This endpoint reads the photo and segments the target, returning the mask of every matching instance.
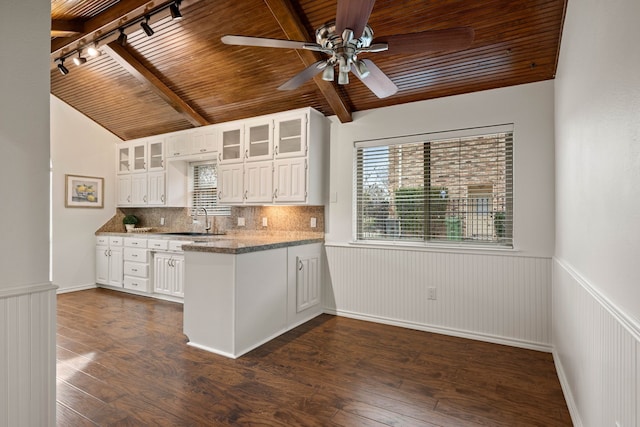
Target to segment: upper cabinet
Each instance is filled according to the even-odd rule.
[[[274,127],[275,129],[274,134],[275,145],[274,150],[276,159],[291,157],[298,157],[306,155],[307,149],[307,128],[308,114],[293,113],[291,114],[284,114],[276,118]]]
[[[233,122],[233,123],[220,126],[218,130],[218,160],[220,164],[239,163],[243,161],[245,153],[243,149],[244,127],[242,123]]]
[[[134,140],[119,144],[116,148],[117,152],[117,206],[147,206],[152,205],[161,206],[165,204],[166,197],[165,192],[165,145],[164,136],[157,136],[149,138]]]
[[[118,174],[141,173],[151,171],[160,171],[165,169],[164,136],[156,136],[150,138],[128,141],[117,145],[117,164],[116,169]]]
[[[256,161],[271,160],[273,157],[273,119],[259,119],[250,121],[244,123],[244,153],[246,161]]]

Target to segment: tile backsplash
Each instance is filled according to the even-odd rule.
[[[247,207],[232,207],[230,216],[209,216],[212,226],[212,232],[220,232],[265,231],[269,232],[290,231],[324,232],[324,206],[251,206]],[[205,217],[201,210],[194,223],[190,208],[177,208],[157,207],[155,208],[118,208],[115,215],[96,232],[124,232],[125,230],[122,220],[126,214],[132,214],[138,217],[140,222],[135,227],[152,227],[151,232],[173,232],[180,231],[203,232],[205,227]],[[316,218],[316,228],[311,227],[312,218]],[[244,226],[238,226],[239,219],[244,219]],[[263,226],[263,218],[266,218],[266,226]],[[164,225],[160,224],[164,217]]]

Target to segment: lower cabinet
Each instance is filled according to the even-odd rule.
[[[123,288],[146,293],[149,292],[149,252],[147,248],[147,239],[141,238],[124,238],[124,263],[123,267],[124,273]]]
[[[184,295],[184,255],[172,253],[156,252],[153,257],[153,265],[154,287],[153,291],[156,293],[182,298]]]
[[[98,236],[96,243],[96,283],[111,286],[122,287],[123,283],[123,237]]]
[[[186,251],[185,255],[187,272],[185,285],[187,290],[184,297],[184,333],[188,336],[190,345],[229,357],[236,358],[322,313],[321,294],[322,272],[322,243],[237,254]]]

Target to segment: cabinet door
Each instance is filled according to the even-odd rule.
[[[166,142],[168,147],[167,150],[167,157],[176,157],[181,156],[188,155],[193,153],[193,134],[190,132],[181,132],[174,134],[167,137]]]
[[[299,256],[296,260],[296,312],[300,312],[316,305],[320,302],[320,260],[319,256]]]
[[[210,126],[205,129],[194,132],[193,137],[193,149],[194,153],[211,153],[217,151],[217,145],[216,130],[211,128]]]
[[[148,171],[160,171],[164,170],[164,138],[155,138],[149,140],[147,144],[148,156]]]
[[[148,200],[147,191],[147,175],[132,175],[131,180],[131,200],[133,205],[146,205]]]
[[[274,152],[275,158],[284,158],[304,156],[307,152],[307,115],[304,113],[298,113],[293,115],[283,115],[276,118],[274,122]]]
[[[244,153],[243,150],[243,142],[244,128],[242,124],[235,124],[231,126],[226,126],[219,129],[218,140],[218,154],[219,158],[218,159],[220,164],[242,162]]]
[[[218,167],[218,183],[219,187],[218,198],[219,202],[224,204],[235,203],[243,203],[243,164],[233,164],[231,165],[222,165]]]
[[[149,205],[160,206],[165,205],[165,172],[154,172],[148,174],[148,200],[147,204]]]
[[[96,283],[108,285],[109,283],[109,257],[108,253],[109,249],[108,246],[96,246]]]
[[[132,188],[132,181],[130,175],[123,175],[117,177],[117,206],[128,206],[132,204],[132,196],[131,192]]]
[[[274,195],[274,203],[305,202],[307,194],[306,185],[306,158],[299,159],[292,159],[276,161],[274,165],[275,170],[274,175],[275,186]]]
[[[114,286],[122,286],[123,280],[123,248],[111,246],[109,249],[109,285]]]
[[[273,158],[273,120],[261,120],[259,121],[253,121],[245,123],[244,156],[246,161],[256,161],[269,160]]]
[[[264,161],[262,162],[253,162],[245,164],[245,201],[253,203],[258,202],[272,202],[273,198],[273,161]]]
[[[153,263],[154,267],[153,284],[153,288],[154,292],[164,294],[170,294],[169,271],[169,261],[170,257],[168,254],[158,253],[154,254],[154,261]]]
[[[120,174],[129,173],[131,168],[130,144],[127,143],[117,144],[117,173]]]
[[[136,141],[131,145],[130,149],[130,153],[132,153],[132,166],[130,170],[132,173],[147,172],[147,146],[146,141]]]
[[[170,286],[172,295],[178,297],[184,297],[184,256],[180,255],[174,255],[171,261],[172,277],[171,285]]]

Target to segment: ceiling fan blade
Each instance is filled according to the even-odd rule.
[[[233,45],[249,46],[262,47],[281,48],[294,49],[306,49],[315,50],[316,47],[322,49],[320,45],[303,41],[298,41],[275,39],[245,36],[231,35],[226,35],[221,38],[222,43]]]
[[[424,31],[424,32],[386,36],[376,40],[376,42],[386,42],[388,45],[388,52],[394,54],[405,54],[429,52],[444,51],[453,51],[462,50],[470,47],[474,39],[474,32],[473,28],[467,27],[458,27],[449,29]]]
[[[327,66],[327,61],[318,61],[308,67],[280,86],[277,90],[293,90],[299,87],[307,81],[312,78],[317,74],[323,71]]]
[[[352,64],[352,72],[379,98],[385,98],[394,94],[398,91],[398,87],[370,60],[364,59],[361,61],[364,62],[369,72],[369,73],[366,77],[362,77],[358,69]]]
[[[375,0],[338,0],[336,22],[336,33],[341,35],[345,28],[351,29],[354,33],[354,38],[358,38],[362,36],[365,27],[368,21],[374,5]]]

